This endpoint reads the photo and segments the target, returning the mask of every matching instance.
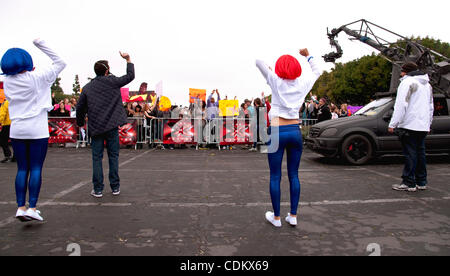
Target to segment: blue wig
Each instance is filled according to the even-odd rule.
[[[25,70],[28,71],[33,71],[33,61],[31,55],[26,51],[22,49],[18,48],[12,48],[8,50],[3,56],[0,62],[1,69],[4,75],[14,75],[20,73]]]

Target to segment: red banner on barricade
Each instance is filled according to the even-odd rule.
[[[222,130],[220,133],[221,137],[220,141],[220,145],[224,145],[224,146],[228,145],[251,144],[253,140],[252,138],[253,136],[252,132],[250,129],[248,120],[229,120],[227,123],[227,120],[223,120],[223,125]]]
[[[131,121],[131,119],[128,123],[120,127],[119,128],[119,141],[121,145],[135,145],[137,141],[137,121],[135,120]]]
[[[178,119],[168,119],[164,121],[163,136],[163,144],[195,144],[197,143],[195,139],[196,136],[194,124],[194,120],[184,119],[186,120]]]
[[[76,123],[76,118],[48,118],[49,133],[50,135],[49,140],[49,144],[55,144],[76,143],[79,129]]]

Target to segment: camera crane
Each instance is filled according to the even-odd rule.
[[[450,59],[439,53],[428,48],[417,42],[363,19],[344,25],[336,29],[332,29],[330,33],[328,29],[326,30],[332,47],[336,48],[336,51],[322,56],[326,62],[333,62],[342,57],[343,51],[336,38],[341,32],[345,32],[350,38],[350,40],[357,40],[374,48],[380,52],[381,56],[391,62],[393,66],[389,94],[395,94],[400,81],[401,66],[407,62],[414,62],[418,65],[420,70],[428,74],[430,78],[430,82],[435,93],[443,94],[450,99]],[[397,42],[390,42],[375,34],[373,30],[382,31],[397,38]],[[436,58],[443,60],[439,62],[435,62]],[[352,26],[357,26],[357,29],[351,29]]]

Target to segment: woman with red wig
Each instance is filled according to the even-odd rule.
[[[292,226],[297,226],[297,212],[300,195],[300,184],[298,176],[298,171],[303,148],[302,136],[299,125],[299,111],[303,103],[306,96],[310,91],[321,73],[316,61],[309,53],[307,49],[300,49],[300,55],[305,56],[312,70],[312,74],[300,77],[302,74],[302,68],[298,60],[292,56],[288,55],[281,56],[276,63],[275,72],[263,62],[259,60],[256,61],[256,65],[266,80],[272,91],[272,98],[271,109],[269,113],[269,118],[271,122],[270,131],[270,144],[268,150],[268,159],[270,170],[270,192],[273,210],[266,213],[266,219],[276,227],[281,227],[280,206],[281,195],[280,186],[283,155],[285,150],[287,151],[287,165],[290,187],[291,209],[285,220]]]
[[[3,56],[1,60],[1,69],[6,76],[4,81],[5,95],[9,102],[9,109],[11,122],[10,136],[17,161],[18,170],[15,181],[16,195],[18,207],[15,217],[21,221],[37,220],[42,222],[43,218],[36,207],[40,191],[42,179],[42,168],[47,152],[49,135],[48,120],[48,112],[53,109],[50,89],[60,72],[65,68],[66,64],[43,40],[37,39],[33,41],[34,45],[48,56],[53,62],[52,66],[45,69],[34,71],[32,58],[28,52],[19,48],[10,48]],[[26,208],[26,201],[27,189],[29,193],[29,209]]]

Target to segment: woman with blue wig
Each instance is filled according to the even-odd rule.
[[[10,48],[3,56],[0,62],[1,70],[5,76],[4,85],[5,95],[9,103],[9,112],[11,121],[10,136],[17,161],[18,169],[15,182],[16,196],[18,207],[15,217],[21,221],[44,220],[40,212],[36,208],[42,181],[42,170],[47,151],[49,135],[48,122],[48,111],[53,110],[50,88],[66,65],[64,61],[40,39],[33,40],[33,44],[48,56],[54,63],[48,68],[34,71],[32,58],[28,52],[19,48]],[[29,193],[29,208],[26,207],[26,199],[27,189]]]

